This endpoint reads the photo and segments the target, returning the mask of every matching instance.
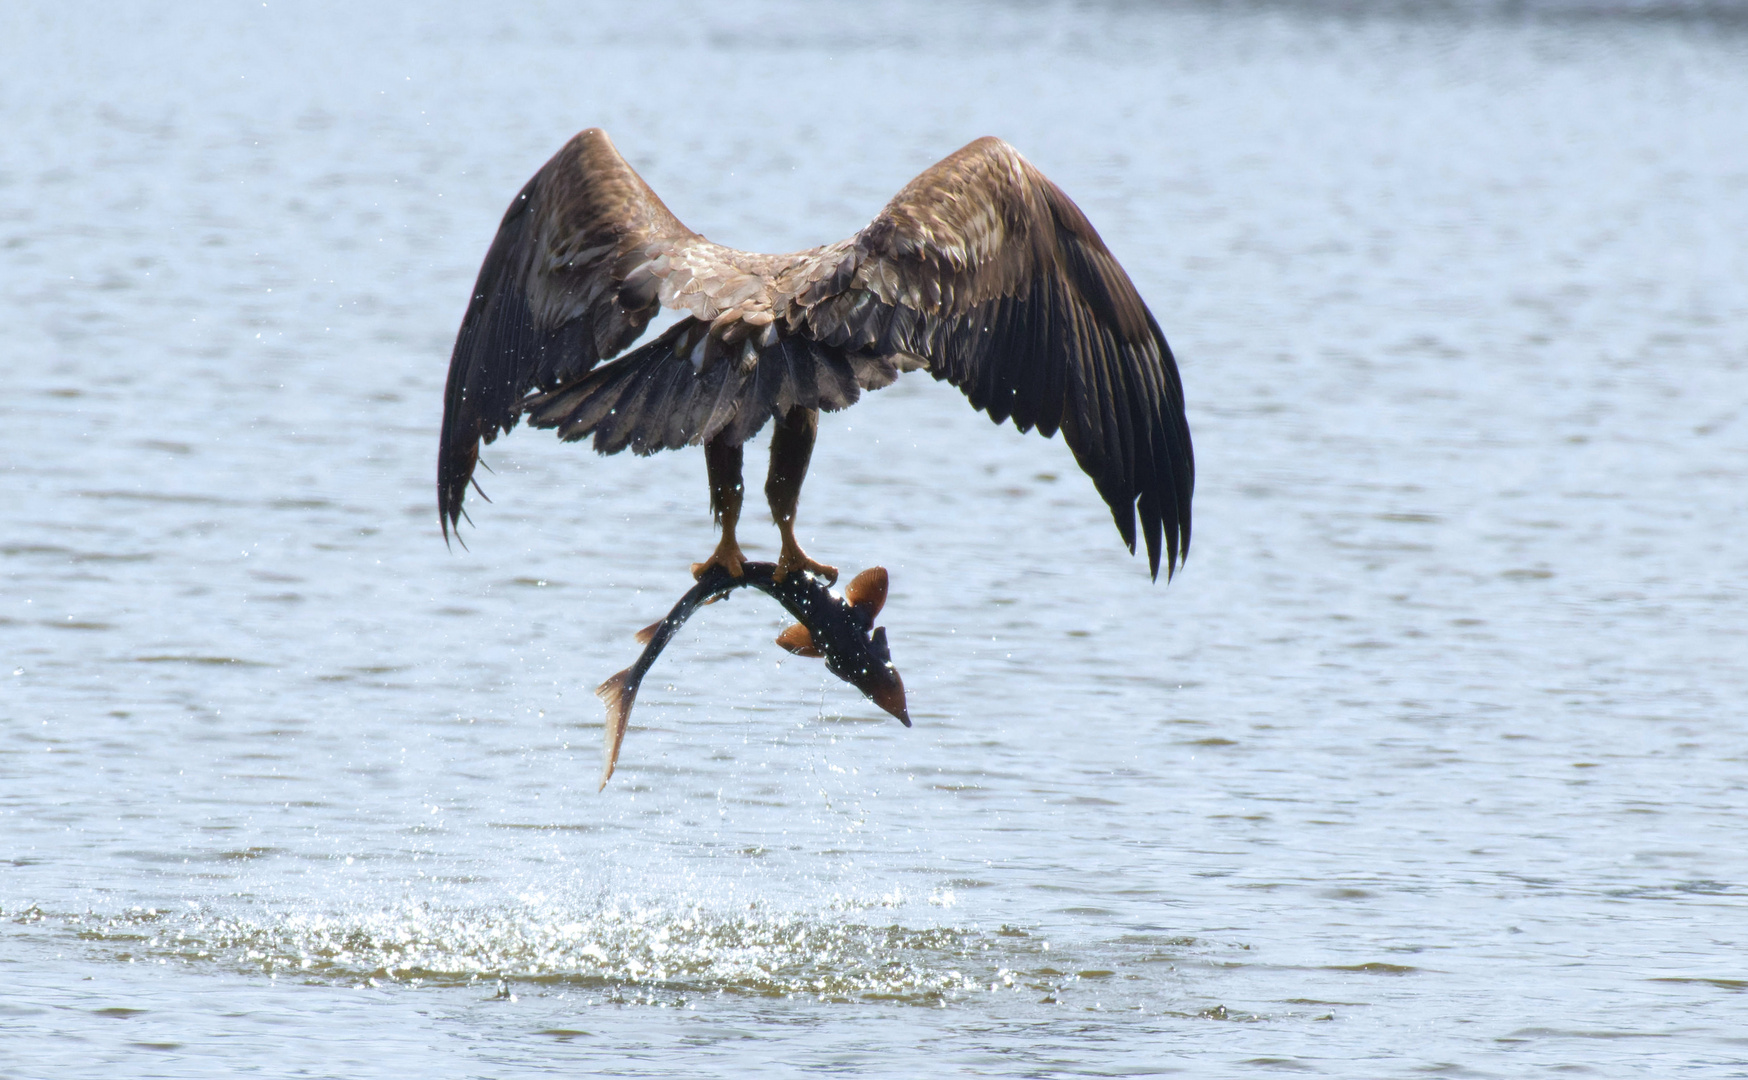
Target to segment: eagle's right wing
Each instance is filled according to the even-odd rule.
[[[814,340],[846,351],[921,361],[935,378],[950,382],[998,423],[1010,418],[1022,432],[1034,428],[1047,437],[1061,430],[1078,463],[1094,482],[1130,550],[1135,550],[1137,512],[1152,572],[1157,576],[1163,554],[1168,577],[1189,549],[1195,465],[1179,373],[1167,341],[1131,281],[1082,212],[1057,186],[1002,140],[984,137],[918,175],[851,244],[821,251],[788,319]]]

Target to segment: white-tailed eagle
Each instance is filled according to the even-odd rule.
[[[1137,515],[1153,578],[1163,555],[1168,578],[1189,550],[1194,466],[1180,377],[1166,339],[1130,280],[1075,203],[1009,145],[990,136],[971,143],[912,180],[865,229],[840,242],[782,256],[745,252],[714,244],[682,225],[597,128],[579,133],[536,173],[512,202],[485,257],[455,344],[448,376],[437,478],[443,535],[458,522],[480,448],[523,418],[570,441],[591,436],[601,454],[703,446],[721,542],[695,574],[716,563],[738,576],[743,557],[735,538],[742,497],[742,446],[768,421],[774,421],[766,495],[782,539],[778,578],[799,568],[835,579],[836,571],[806,557],[794,538],[795,512],[822,410],[836,411],[914,369],[951,383],[992,420],[1063,438],[1108,505],[1128,549],[1136,550]],[[688,313],[659,337],[608,364],[640,335],[661,305]]]

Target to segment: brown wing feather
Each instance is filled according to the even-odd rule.
[[[629,449],[645,455],[719,439],[736,446],[752,438],[767,421],[796,407],[835,412],[856,402],[864,386],[884,386],[896,377],[897,371],[872,359],[854,363],[839,350],[801,335],[779,335],[771,345],[755,349],[747,364],[727,355],[695,369],[689,358],[712,331],[708,323],[686,317],[645,346],[545,393],[532,395],[521,404],[533,427],[557,429],[560,437],[570,442],[593,435],[594,449],[606,455]]]
[[[832,265],[810,267],[787,315],[790,327],[851,352],[922,359],[936,378],[951,382],[998,424],[1010,418],[1022,432],[1036,427],[1046,438],[1060,429],[1083,470],[1094,480],[1131,552],[1135,549],[1137,510],[1152,572],[1157,577],[1163,543],[1168,578],[1189,549],[1194,464],[1179,375],[1167,342],[1130,280],[1077,206],[1007,143],[987,137],[970,144],[913,180],[852,243],[821,250],[815,258]]]
[[[659,281],[648,273],[644,249],[657,241],[675,244],[697,239],[667,209],[617,151],[604,132],[592,128],[577,135],[535,174],[509,207],[483,263],[457,337],[448,374],[438,470],[439,511],[445,536],[458,519],[481,441],[490,442],[517,423],[519,401],[533,388],[547,389],[585,374],[601,360],[619,353],[639,335],[658,308]]]

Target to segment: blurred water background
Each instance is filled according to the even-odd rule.
[[[1550,3],[611,4],[13,3],[0,27],[0,1076],[1020,1075],[1748,1075],[1748,742],[1743,525],[1748,503],[1748,14],[1739,4]],[[701,453],[605,459],[525,429],[494,446],[463,551],[438,538],[432,479],[446,355],[478,263],[510,196],[569,135],[599,124],[686,223],[724,244],[777,252],[849,236],[917,171],[980,134],[1007,138],[1078,200],[1137,282],[1179,354],[1199,463],[1194,549],[1175,581],[1151,585],[1063,444],[994,427],[951,389],[916,375],[825,421],[800,516],[809,552],[845,568],[890,567],[889,627],[917,726],[905,731],[815,664],[775,649],[781,610],[751,594],[701,612],[649,677],[614,783],[595,794],[601,710],[590,688],[636,656],[630,633],[667,610],[712,542]],[[776,550],[759,502],[742,534],[754,558]]]

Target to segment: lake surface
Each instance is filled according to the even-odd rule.
[[[995,1075],[1748,1075],[1748,121],[1748,25],[1729,6],[1557,3],[1517,5],[1053,4],[669,5],[22,4],[0,12],[0,371],[0,1076]],[[1152,585],[1063,444],[999,428],[920,374],[825,420],[799,519],[809,553],[846,569],[890,568],[889,630],[916,724],[906,731],[816,664],[775,648],[782,611],[754,594],[701,611],[649,676],[613,783],[596,794],[601,712],[591,688],[637,655],[631,633],[667,610],[713,543],[701,453],[607,459],[525,429],[492,447],[463,550],[438,537],[433,471],[447,353],[479,261],[510,196],[572,132],[599,124],[684,221],[722,243],[780,252],[850,235],[917,171],[980,134],[1008,138],[1077,199],[1133,276],[1179,354],[1199,464],[1193,551],[1174,581]],[[777,548],[755,497],[742,536],[753,558]]]

